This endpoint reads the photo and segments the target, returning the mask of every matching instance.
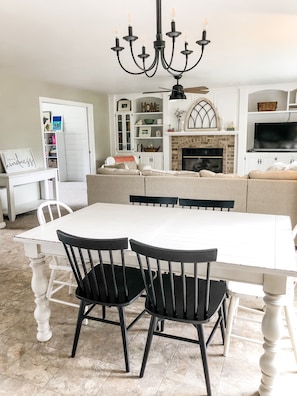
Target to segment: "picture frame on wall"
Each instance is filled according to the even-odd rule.
[[[127,99],[120,99],[117,103],[117,111],[128,112],[132,111],[131,110],[131,101]]]
[[[63,117],[59,115],[53,115],[52,118],[52,130],[55,131],[63,131]]]
[[[48,124],[49,126],[51,123],[51,112],[49,111],[44,111],[42,112],[42,116],[43,126],[45,130]]]
[[[141,126],[143,127],[139,127],[139,137],[143,138],[150,137],[151,137],[151,127],[149,126]]]

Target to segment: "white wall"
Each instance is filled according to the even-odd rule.
[[[60,86],[34,80],[25,79],[20,77],[9,74],[0,73],[0,84],[1,88],[0,93],[1,129],[0,134],[0,150],[4,149],[23,148],[30,147],[37,163],[41,168],[44,164],[43,159],[43,146],[41,130],[41,125],[39,101],[39,97],[47,97],[80,102],[93,104],[94,116],[96,160],[103,161],[109,155],[110,151],[109,131],[108,108],[108,100],[107,95],[64,86]]]
[[[31,148],[38,167],[44,167],[43,152],[43,140],[41,132],[41,119],[39,97],[47,97],[80,102],[93,104],[94,116],[95,142],[96,158],[99,162],[103,162],[110,152],[108,108],[108,99],[107,95],[48,83],[24,78],[12,74],[0,72],[0,112],[1,116],[0,143],[0,150],[20,148]],[[35,200],[38,189],[31,188],[30,191],[24,190],[24,196],[31,201]],[[0,191],[0,196],[5,197],[4,191]],[[0,172],[4,171],[0,161]]]

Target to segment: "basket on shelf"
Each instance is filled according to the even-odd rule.
[[[144,147],[141,149],[145,152],[158,152],[160,148],[161,147]]]
[[[258,111],[275,111],[277,107],[277,102],[259,102],[257,103],[258,107]]]

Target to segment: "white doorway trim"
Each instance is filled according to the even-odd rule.
[[[40,114],[42,114],[42,104],[47,103],[65,105],[72,106],[85,107],[87,112],[88,135],[89,149],[89,167],[92,174],[96,173],[96,157],[95,148],[94,125],[94,120],[93,105],[88,103],[80,102],[65,100],[54,98],[43,97],[39,97],[40,110]],[[42,126],[42,120],[41,123]]]

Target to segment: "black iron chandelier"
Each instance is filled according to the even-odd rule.
[[[185,40],[184,49],[180,53],[185,56],[185,61],[183,69],[177,69],[173,67],[173,64],[176,38],[182,34],[176,30],[174,18],[171,22],[171,30],[165,34],[172,39],[172,46],[171,55],[168,62],[165,58],[165,42],[162,36],[162,23],[161,0],[156,0],[156,39],[153,43],[155,51],[155,55],[152,62],[149,66],[146,61],[149,56],[144,45],[142,47],[142,52],[136,56],[141,60],[137,60],[133,50],[133,43],[139,38],[133,34],[132,25],[128,25],[128,35],[122,38],[129,43],[130,50],[132,59],[138,70],[135,72],[130,71],[126,68],[123,65],[120,58],[120,53],[125,48],[121,46],[118,37],[115,38],[115,46],[110,49],[116,52],[118,61],[122,69],[126,72],[133,75],[139,75],[144,74],[148,77],[153,77],[156,73],[160,63],[165,70],[175,77],[176,74],[180,75],[193,69],[197,66],[203,57],[204,47],[210,43],[210,41],[206,39],[206,30],[203,28],[202,35],[202,39],[195,42],[201,47],[201,52],[197,62],[190,66],[188,65],[189,57],[194,51],[188,49],[188,42]]]

